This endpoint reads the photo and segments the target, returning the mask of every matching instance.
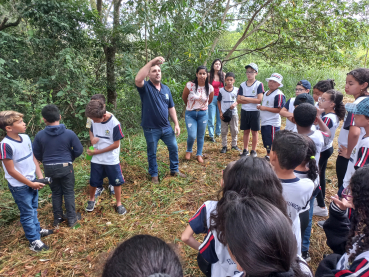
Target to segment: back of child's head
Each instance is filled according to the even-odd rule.
[[[0,128],[5,131],[7,126],[12,126],[13,124],[14,123],[20,120],[24,117],[24,115],[18,112],[14,111],[1,111],[0,114]]]
[[[343,102],[343,94],[340,92],[336,90],[332,89],[325,92],[327,94],[330,96],[330,101],[334,102],[335,105],[334,110],[339,119],[339,120],[343,120],[345,116],[346,112],[344,103]]]
[[[302,93],[302,94],[297,95],[295,99],[294,104],[295,107],[299,105],[304,103],[308,103],[312,105],[314,105],[314,99],[310,94],[306,93]]]
[[[85,110],[85,114],[87,117],[94,118],[103,118],[103,117],[106,112],[106,110],[105,106],[102,102],[95,100],[91,100],[87,105]]]
[[[316,162],[315,156],[317,151],[316,146],[314,142],[311,138],[307,136],[303,136],[307,144],[307,153],[305,158],[301,165],[303,165],[308,168],[307,175],[307,177],[313,181],[314,182],[318,177],[319,173],[319,169]]]
[[[283,188],[279,179],[269,163],[265,159],[257,157],[248,156],[240,158],[236,163],[235,162],[228,172],[224,172],[224,185],[218,197],[219,201],[217,205],[217,210],[222,209],[222,205],[224,201],[224,195],[229,191],[234,191],[244,196],[257,196],[262,198],[271,203],[282,211],[282,213],[287,214],[285,202],[282,195]],[[217,213],[213,213],[211,216],[214,222],[211,228],[218,230],[218,238],[221,242],[223,240],[222,233],[223,225],[218,222],[223,222],[222,218],[218,218]]]
[[[44,107],[41,112],[43,118],[49,123],[53,123],[60,120],[60,112],[57,106],[53,104],[49,104],[45,106]]]
[[[102,94],[96,94],[92,96],[90,100],[96,100],[102,102],[104,104],[106,104],[106,99],[104,95]]]
[[[102,277],[148,277],[153,276],[157,277],[161,276],[182,277],[183,275],[182,265],[177,255],[173,249],[161,239],[148,235],[136,235],[118,246],[106,263],[103,272]]]
[[[230,72],[226,73],[225,79],[229,78],[227,77],[233,77],[231,78],[235,79],[235,74],[233,72]]]
[[[225,241],[230,251],[238,264],[248,276],[304,276],[298,263],[297,256],[297,243],[291,227],[290,219],[276,207],[267,201],[258,197],[243,197],[233,191],[226,194],[225,208],[221,211],[225,222]]]
[[[346,74],[353,76],[354,79],[361,85],[365,83],[365,81],[368,85],[367,86],[362,93],[365,93],[365,90],[366,92],[369,85],[369,69],[367,68],[358,68],[353,70]]]
[[[301,127],[311,127],[316,119],[317,114],[317,110],[316,107],[308,103],[304,103],[299,105],[295,108],[293,113],[294,119],[297,125]]]
[[[369,204],[369,165],[365,166],[357,169],[351,178],[350,183],[348,189],[351,189],[352,202],[355,208],[351,220],[351,227],[350,231],[349,238],[346,245],[346,253],[350,254],[352,250],[354,244],[360,240],[360,243],[356,244],[356,251],[350,256],[349,261],[351,262],[360,254],[364,252],[369,250]]]
[[[322,92],[325,92],[329,90],[334,89],[335,83],[333,79],[326,79],[328,80],[324,80],[318,81],[319,82],[315,85],[314,85],[313,89],[317,89]]]
[[[275,136],[272,145],[272,150],[277,157],[279,165],[282,169],[291,170],[295,169],[299,165],[302,163],[306,156],[307,148],[307,144],[302,135],[297,133],[286,130],[282,130],[275,133]]]

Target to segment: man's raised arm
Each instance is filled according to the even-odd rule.
[[[163,57],[159,56],[148,62],[145,66],[140,69],[135,78],[135,82],[136,86],[140,88],[144,86],[144,80],[148,75],[152,66],[159,65],[163,63],[164,63],[165,59]]]

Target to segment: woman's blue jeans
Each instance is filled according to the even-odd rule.
[[[216,121],[215,134],[218,136],[222,135],[221,134],[221,122],[220,115],[217,103],[217,96],[214,96],[213,99],[212,104],[211,102],[208,106],[208,129],[209,137],[214,137],[214,124],[215,118],[216,116]]]
[[[192,152],[193,145],[196,138],[197,138],[197,152],[196,156],[202,156],[202,152],[204,143],[205,132],[208,119],[208,110],[202,111],[204,110],[196,111],[197,110],[190,111],[186,110],[185,117],[186,126],[188,135],[187,142],[187,151],[185,152]]]

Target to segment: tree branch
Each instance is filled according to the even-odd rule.
[[[21,17],[19,16],[17,20],[15,22],[6,24],[8,20],[7,16],[6,18],[5,16],[1,24],[0,25],[0,31],[1,31],[9,27],[11,27],[19,25],[19,24],[21,21]]]
[[[214,6],[219,0],[215,0],[211,6],[206,10],[203,16],[199,25],[201,27],[203,23],[203,19],[204,20],[206,16]]]

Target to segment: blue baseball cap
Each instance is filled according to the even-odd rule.
[[[305,80],[300,80],[302,81],[299,81],[297,85],[301,85],[302,86],[306,89],[310,89],[309,90],[311,89],[311,85],[309,81]]]
[[[364,99],[363,97],[361,101],[359,97],[360,102],[356,103],[347,103],[345,106],[345,107],[347,111],[352,113],[353,114],[365,115],[365,116],[369,117],[369,97],[365,97]],[[355,102],[358,101],[357,99]]]

